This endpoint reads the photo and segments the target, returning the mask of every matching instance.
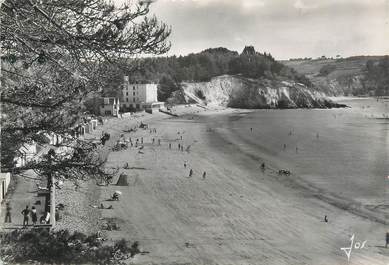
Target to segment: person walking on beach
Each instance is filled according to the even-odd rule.
[[[158,139],[158,145],[161,145],[161,141],[162,140]]]
[[[327,215],[325,215],[324,220],[325,223],[328,223],[328,219]]]
[[[206,171],[204,171],[202,177],[203,180],[205,180],[206,176]]]
[[[12,209],[9,202],[7,202],[6,205],[6,212],[5,219],[5,223],[10,223],[12,222],[11,217],[11,211]]]
[[[141,144],[143,144],[143,137],[141,137]]]
[[[184,146],[182,144],[181,146],[181,150],[183,153],[184,149]]]
[[[193,174],[193,169],[190,169],[189,176],[190,178]]]
[[[298,153],[298,147],[296,145],[296,153]]]
[[[35,206],[32,206],[31,215],[32,222],[35,227],[37,220],[37,212]]]
[[[27,205],[26,207],[21,213],[23,216],[23,225],[25,228],[28,224],[29,220],[29,214],[30,212]]]
[[[263,172],[265,169],[265,164],[264,161],[261,165],[261,168]]]
[[[187,166],[187,162],[185,160],[184,162],[184,168],[188,167]]]
[[[286,147],[286,144],[283,144],[283,148],[285,151]]]
[[[156,139],[152,138],[152,142],[154,145],[155,140]]]
[[[169,143],[169,149],[171,149],[171,143]]]
[[[251,133],[253,130],[253,128],[250,128]]]
[[[178,147],[179,151],[181,148],[181,144],[179,142]]]

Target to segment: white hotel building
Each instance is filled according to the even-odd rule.
[[[130,84],[128,76],[124,76],[124,81],[122,93],[123,93],[123,99],[121,103],[123,109],[127,109],[138,110],[145,109],[145,110],[162,107],[165,104],[162,102],[158,102],[157,95],[157,84],[139,84],[141,83]]]

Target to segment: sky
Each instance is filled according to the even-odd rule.
[[[339,54],[343,57],[358,55],[378,55],[389,54],[389,0],[156,0],[151,6],[151,14],[155,14],[160,20],[171,26],[172,32],[170,39],[172,47],[167,55],[185,55],[189,53],[199,52],[205,49],[213,47],[222,47],[241,52],[245,45],[253,45],[258,52],[270,52],[276,59],[284,59],[304,57],[311,57],[315,58],[324,55],[330,57],[334,57]]]

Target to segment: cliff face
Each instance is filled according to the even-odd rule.
[[[216,105],[239,108],[322,108],[339,107],[341,106],[325,98],[325,94],[308,89],[305,85],[288,81],[279,81],[263,79],[263,80],[250,79],[237,76],[220,76],[213,78],[210,82],[194,83],[182,83],[181,98],[186,102],[195,102],[210,105]]]

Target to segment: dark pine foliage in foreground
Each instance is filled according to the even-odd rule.
[[[11,263],[20,263],[24,264],[37,262],[45,264],[122,264],[123,261],[139,253],[138,242],[134,242],[131,246],[123,239],[110,245],[104,243],[95,235],[88,236],[78,232],[70,233],[66,230],[52,232],[42,229],[24,231],[19,229],[9,233],[1,233],[0,242],[0,256],[3,261]]]

